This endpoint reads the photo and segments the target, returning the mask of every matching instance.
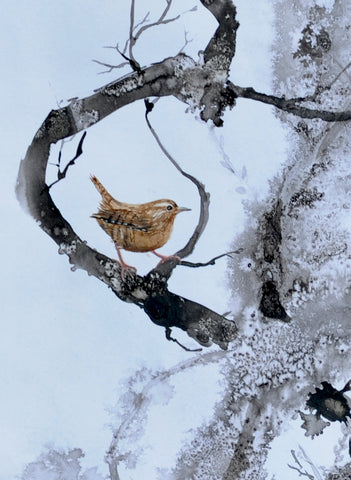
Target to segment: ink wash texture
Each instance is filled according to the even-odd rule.
[[[2,289],[5,309],[1,347],[3,395],[0,421],[4,429],[0,478],[89,480],[134,478],[177,479],[294,479],[303,476],[313,479],[348,478],[350,470],[349,429],[350,301],[350,122],[324,112],[349,112],[351,3],[326,0],[254,2],[216,0],[211,2],[172,4],[166,18],[177,19],[145,31],[125,58],[103,45],[122,45],[129,35],[130,5],[65,3],[58,7],[42,3],[40,17],[35,2],[10,7],[8,14],[19,33],[18,58],[10,59],[18,74],[5,77],[15,103],[8,106],[10,121],[6,122],[4,156],[12,160],[6,164],[3,206],[4,231],[5,273]],[[113,245],[90,217],[96,209],[96,195],[88,176],[93,173],[125,202],[144,203],[156,198],[171,198],[193,210],[176,221],[172,237],[161,250],[166,256],[183,249],[202,215],[198,189],[166,157],[146,124],[144,101],[122,105],[129,92],[144,88],[142,76],[145,67],[151,85],[149,96],[161,95],[148,117],[159,138],[182,169],[203,184],[209,194],[208,221],[187,261],[199,264],[229,251],[236,252],[202,268],[174,265],[167,279],[170,292],[216,314],[203,330],[172,328],[172,336],[190,349],[202,345],[202,352],[185,352],[174,342],[167,342],[146,298],[160,277],[153,277],[149,292],[143,283],[133,287],[134,305],[118,276],[114,250]],[[68,104],[76,131],[87,131],[81,152],[63,178],[49,189],[54,204],[83,241],[66,241],[72,234],[65,223],[52,229],[57,245],[37,225],[47,212],[37,208],[37,223],[20,209],[13,191],[18,165],[37,130],[38,142],[54,124],[66,128],[65,118],[52,114],[44,130],[38,129],[51,110],[65,109]],[[81,134],[51,146],[46,182],[48,186],[57,180],[57,158],[63,165],[75,157]],[[84,263],[67,262],[86,247],[96,249],[104,262],[103,282],[79,269]],[[156,267],[154,255],[126,252],[127,262],[136,265],[142,278]],[[101,94],[122,107],[109,116],[80,100]],[[219,12],[227,4],[236,38],[228,38],[233,50],[220,41],[224,23]],[[159,19],[169,3],[161,2],[151,8],[149,22]],[[143,21],[150,6],[135,3],[135,22]],[[208,66],[209,89],[193,82],[200,79],[204,64]],[[27,72],[28,93],[19,80],[21,70]],[[235,325],[226,339],[218,326]],[[26,190],[16,188],[22,204],[26,205]],[[171,76],[164,84],[155,79],[159,72]],[[8,33],[7,48],[14,52],[12,37]],[[121,61],[125,66],[101,73]],[[271,94],[281,99],[265,98],[260,93]]]

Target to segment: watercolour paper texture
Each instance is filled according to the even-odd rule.
[[[1,31],[3,76],[1,232],[3,272],[1,285],[0,404],[0,480],[140,480],[244,480],[350,479],[350,296],[351,266],[350,61],[351,1],[303,0],[245,0],[121,2],[110,0],[42,1],[20,0],[5,6]],[[114,244],[91,215],[96,212],[101,198],[89,179],[94,174],[111,194],[123,203],[142,204],[158,199],[171,199],[190,210],[177,216],[170,239],[158,252],[164,256],[181,252],[191,239],[194,248],[170,268],[151,253],[122,252],[125,262],[137,268],[140,281],[131,275],[124,286]],[[115,101],[115,111],[102,118]],[[42,178],[52,187],[42,189]]]

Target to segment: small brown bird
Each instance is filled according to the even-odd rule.
[[[178,207],[174,201],[167,199],[162,199],[142,204],[132,204],[120,202],[113,198],[95,176],[91,175],[91,180],[100,193],[102,198],[98,212],[91,216],[96,219],[100,226],[112,239],[116,247],[119,259],[122,269],[122,278],[124,275],[125,270],[132,270],[136,272],[136,268],[125,263],[121,254],[121,249],[136,252],[151,252],[160,257],[162,262],[171,257],[164,256],[154,251],[163,246],[169,239],[172,232],[174,221],[177,214],[184,211],[189,211],[189,208],[182,207]]]

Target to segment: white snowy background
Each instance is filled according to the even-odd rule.
[[[52,2],[41,0],[19,0],[7,3],[2,13],[1,41],[2,89],[2,129],[1,248],[2,252],[0,366],[0,480],[20,477],[26,464],[33,462],[47,449],[67,450],[80,447],[86,456],[80,460],[83,470],[96,467],[103,478],[109,472],[103,458],[111,442],[111,427],[119,424],[115,406],[125,392],[127,379],[141,369],[163,371],[200,354],[186,352],[164,338],[163,330],[150,322],[143,312],[118,300],[102,283],[80,271],[72,272],[66,258],[58,254],[56,246],[20,207],[14,193],[18,165],[39,126],[50,111],[73,97],[82,97],[130,70],[99,74],[106,69],[91,59],[117,64],[121,61],[116,52],[103,46],[122,44],[129,36],[129,3],[109,0],[83,0]],[[181,166],[204,183],[211,194],[210,222],[190,261],[205,261],[232,248],[235,236],[243,231],[245,218],[243,201],[264,200],[269,188],[269,181],[283,167],[288,147],[285,130],[271,107],[240,99],[234,110],[225,114],[223,128],[215,129],[203,123],[175,98],[165,98],[157,103],[150,119],[163,142]],[[135,203],[166,197],[193,209],[177,218],[173,236],[160,253],[172,253],[183,246],[197,222],[199,200],[195,188],[179,175],[157,147],[145,124],[143,101],[122,109],[88,130],[83,154],[69,172],[66,180],[53,187],[52,195],[64,216],[89,245],[115,258],[114,246],[90,216],[96,209],[99,197],[89,179],[93,172],[119,200]],[[155,469],[171,467],[183,442],[191,437],[192,429],[206,421],[222,391],[219,366],[214,362],[206,367],[193,368],[170,379],[171,390],[161,387],[153,392],[154,404],[149,408],[143,441],[148,446],[136,470],[122,478],[156,478]],[[272,61],[275,38],[273,2],[240,0],[236,3],[240,25],[231,77],[237,84],[266,92],[272,92]],[[200,3],[176,0],[173,9],[175,15],[197,5],[197,11],[184,14],[179,21],[148,31],[138,43],[133,54],[142,66],[176,54],[184,44],[184,31],[192,41],[185,50],[196,59],[198,50],[204,49],[216,27],[216,22]],[[177,268],[170,282],[170,290],[199,302],[220,313],[237,308],[230,294],[226,259],[221,259],[216,265],[203,269]],[[326,433],[316,440],[305,439],[298,419],[279,439],[279,451],[269,457],[268,465],[276,478],[295,479],[299,474],[285,466],[292,461],[290,451],[300,444],[318,464],[332,462],[332,448],[325,448]],[[156,264],[153,254],[125,254],[127,260],[143,274]],[[142,19],[148,9],[155,18],[163,7],[162,1],[137,2],[136,18]],[[80,135],[64,146],[62,162],[70,160],[75,152]],[[196,347],[184,333],[174,329],[173,334],[188,347]],[[57,159],[59,145],[52,152],[51,162]],[[338,435],[339,424],[329,428]],[[53,180],[57,169],[51,166]]]

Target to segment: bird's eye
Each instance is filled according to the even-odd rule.
[[[167,210],[169,211],[173,209],[173,207],[170,203],[168,206],[167,204]]]

